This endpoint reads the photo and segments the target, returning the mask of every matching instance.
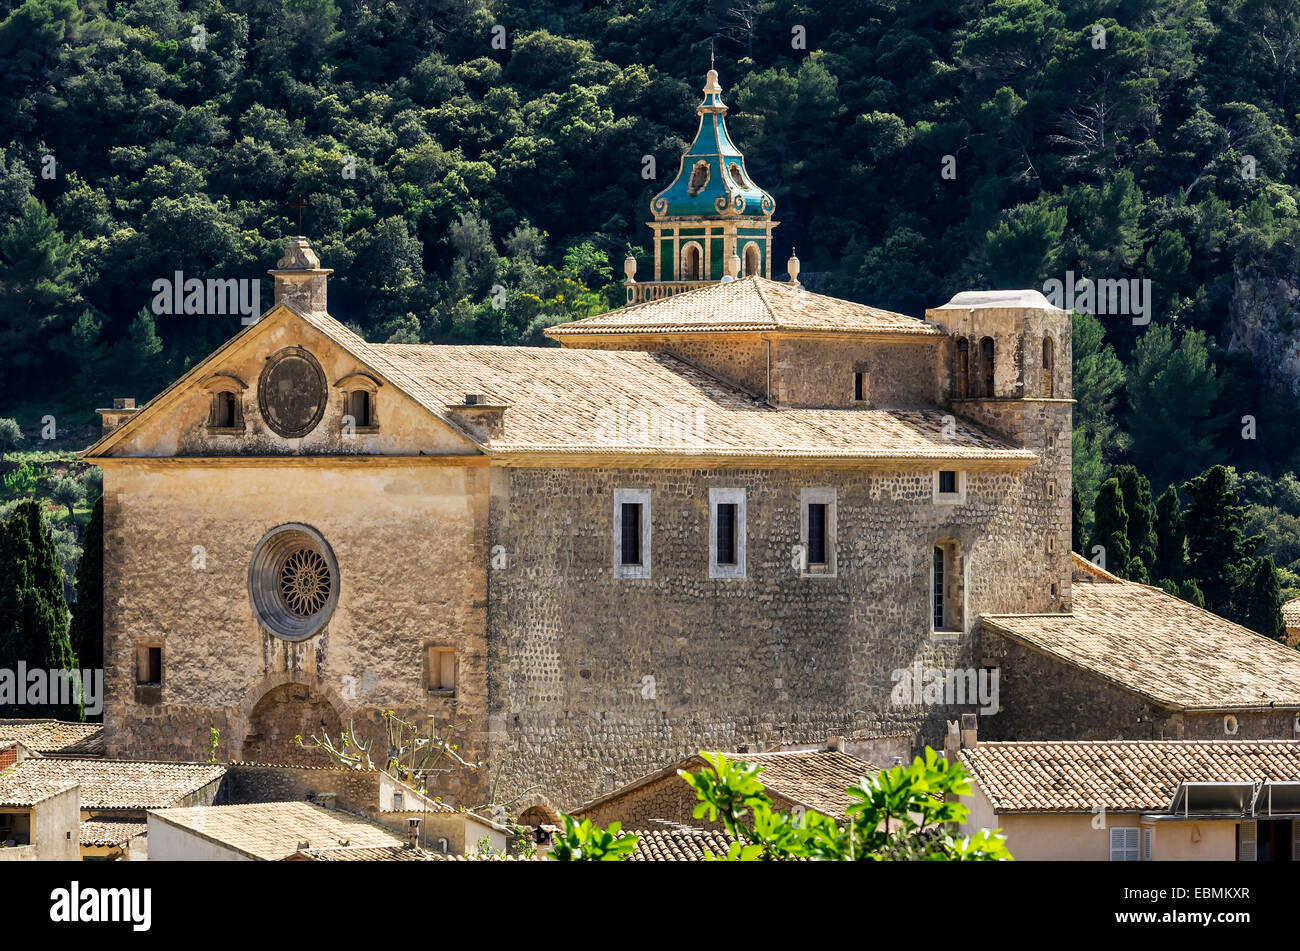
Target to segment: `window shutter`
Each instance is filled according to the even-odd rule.
[[[1153,830],[1150,828],[1144,828],[1142,831],[1142,861],[1151,861],[1151,851]]]
[[[440,652],[440,686],[445,689],[451,689],[455,687],[455,652],[448,650]]]
[[[1291,820],[1292,832],[1292,861],[1300,861],[1300,820]]]
[[[1110,828],[1110,861],[1139,861],[1139,831],[1135,826],[1126,828]]]
[[[1241,821],[1239,825],[1239,836],[1238,861],[1257,861],[1257,823],[1253,821]]]

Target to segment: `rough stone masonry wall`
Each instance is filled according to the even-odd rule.
[[[929,583],[933,543],[942,537],[959,539],[969,564],[967,630],[978,613],[1041,610],[1054,574],[1050,564],[1025,554],[1051,529],[1054,516],[1037,493],[1041,481],[1025,473],[968,473],[965,505],[935,506],[931,471],[872,471],[520,469],[494,470],[490,535],[510,552],[508,568],[489,572],[490,754],[506,797],[537,783],[549,804],[569,808],[704,748],[728,750],[743,744],[808,742],[865,731],[919,729],[932,745],[942,742],[944,720],[957,712],[940,708],[891,707],[892,671],[913,666],[952,667],[969,654],[967,639],[935,644],[930,633]],[[791,565],[791,550],[799,541],[801,487],[835,487],[838,507],[837,578],[801,578]],[[747,579],[711,580],[708,575],[708,488],[741,486],[747,490]],[[613,579],[613,489],[646,487],[652,491],[652,577],[646,580]]]
[[[879,341],[869,338],[795,338],[781,338],[773,348],[773,395],[779,405],[795,407],[830,407],[845,408],[861,405],[872,407],[933,407],[940,402],[938,356],[943,339],[927,338],[906,342]],[[866,373],[864,404],[855,403],[855,372]]]
[[[335,796],[335,805],[346,810],[373,815],[379,812],[381,773],[376,770],[363,770],[242,765],[236,764],[228,767],[215,802],[220,805],[265,802],[308,801],[326,793]]]
[[[765,395],[767,383],[767,344],[756,334],[683,333],[671,335],[629,335],[617,334],[586,337],[564,344],[575,348],[625,351],[667,351],[709,373],[758,395]]]
[[[453,720],[466,725],[456,738],[468,758],[483,754],[487,685],[485,634],[487,469],[437,466],[337,466],[321,459],[312,465],[228,467],[200,463],[156,467],[146,463],[109,466],[105,472],[105,740],[114,757],[201,761],[208,757],[209,727],[220,729],[219,759],[240,759],[258,702],[285,684],[307,688],[311,697],[328,702],[344,728],[354,716],[358,734],[374,738],[376,756],[387,748],[381,713],[386,708],[418,723],[434,713],[442,726]],[[262,631],[249,602],[248,569],[254,547],[270,528],[295,520],[315,527],[329,543],[339,563],[338,607],[322,633],[293,644]],[[426,643],[456,648],[458,681],[455,696],[426,694],[423,650]],[[138,702],[135,691],[135,646],[143,641],[163,647],[163,681],[159,703]],[[264,735],[302,730],[295,704],[279,704],[294,723],[262,723]],[[456,773],[449,795],[477,796],[478,779]],[[269,750],[261,746],[259,757],[302,763],[305,754],[293,747]],[[203,568],[197,568],[193,546],[203,546]],[[312,751],[313,762],[327,764],[325,754]]]

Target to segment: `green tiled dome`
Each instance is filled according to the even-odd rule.
[[[703,101],[697,109],[701,121],[695,139],[683,156],[678,174],[672,183],[651,201],[651,213],[658,219],[669,217],[698,218],[771,218],[775,205],[773,198],[753,182],[745,168],[744,157],[730,139],[725,124],[726,105],[722,101],[717,72],[711,69],[707,75]]]

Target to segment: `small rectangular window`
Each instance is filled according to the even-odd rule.
[[[455,689],[456,681],[456,658],[454,649],[443,647],[428,647],[427,651],[426,664],[426,673],[427,689],[431,691],[451,691]]]
[[[161,685],[162,673],[162,648],[158,646],[143,646],[137,647],[137,684],[150,686]]]
[[[836,573],[836,553],[835,546],[836,524],[836,494],[833,488],[810,488],[801,490],[801,538],[805,574],[823,577],[834,577]]]
[[[724,503],[717,506],[717,563],[721,566],[732,566],[736,564],[736,510],[737,506],[733,503]]]
[[[746,527],[745,489],[737,488],[711,488],[709,492],[710,508],[709,541],[709,577],[714,578],[746,578],[745,538]]]
[[[400,792],[394,792],[392,795],[392,807],[394,811],[402,811],[404,808],[404,795]]]
[[[620,578],[650,578],[650,490],[614,489],[614,576]]]
[[[933,501],[938,504],[949,505],[960,505],[966,503],[966,473],[958,470],[935,470],[932,475]]]
[[[866,384],[866,373],[859,371],[854,373],[854,401],[861,401],[865,400]]]
[[[621,564],[626,565],[641,565],[641,542],[640,535],[641,513],[641,505],[636,503],[623,503],[621,507],[622,528],[621,543]]]
[[[808,562],[812,565],[826,565],[826,549],[827,505],[823,503],[811,503],[808,507]]]

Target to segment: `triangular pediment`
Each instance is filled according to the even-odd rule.
[[[401,379],[395,379],[368,354],[371,345],[326,314],[306,315],[284,304],[277,304],[81,454],[89,461],[110,458],[209,457],[482,455],[481,445],[433,408],[413,397]],[[350,394],[360,391],[368,394],[370,419]]]

